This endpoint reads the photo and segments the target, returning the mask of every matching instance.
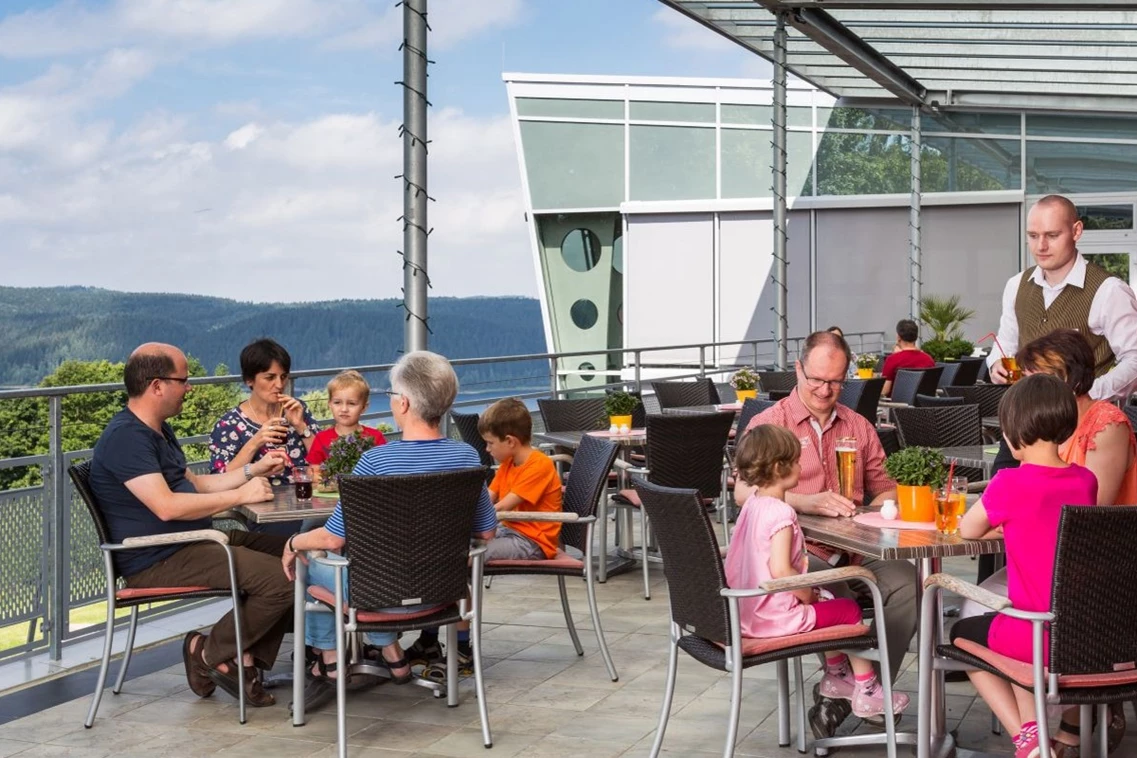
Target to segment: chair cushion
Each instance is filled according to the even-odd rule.
[[[434,614],[447,607],[448,603],[429,606],[419,610],[403,612],[389,612],[357,610],[357,621],[363,623],[372,623],[395,622],[416,619]],[[329,606],[335,606],[335,597],[333,591],[323,587],[314,585],[308,588],[308,593],[312,598]],[[351,609],[345,604],[344,608],[345,614]]]
[[[160,597],[208,591],[218,589],[206,586],[182,586],[180,587],[124,588],[116,590],[115,597],[119,600],[136,600],[151,597]]]
[[[862,624],[853,624],[849,625],[839,625],[786,636],[766,638],[756,638],[742,637],[743,656],[760,655],[782,649],[801,645],[840,640],[852,638],[868,634],[869,626]],[[724,647],[724,643],[715,643]]]
[[[637,508],[641,507],[641,502],[638,493],[633,489],[625,489],[618,492],[612,499],[614,503],[631,506]]]
[[[562,568],[583,570],[584,562],[575,558],[559,548],[554,558],[529,560],[517,559],[504,559],[487,561],[487,567],[521,567],[544,568]]]
[[[1009,678],[1027,688],[1033,687],[1033,679],[1032,664],[1003,655],[973,641],[960,638],[952,641],[956,647],[982,660],[997,669]],[[1059,675],[1058,681],[1059,687],[1079,688],[1084,687],[1109,687],[1137,683],[1137,671],[1132,663],[1127,663],[1124,670],[1094,674]]]

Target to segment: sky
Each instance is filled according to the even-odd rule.
[[[127,291],[192,293],[263,302],[400,297],[402,204],[400,123],[402,119],[401,10],[393,0],[1,0],[0,5],[0,286],[87,285]],[[429,264],[434,296],[529,295],[537,292],[503,72],[769,78],[769,64],[654,0],[430,0],[430,195]]]

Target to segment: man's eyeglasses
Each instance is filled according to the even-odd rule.
[[[397,392],[392,390],[388,390],[384,392],[390,398],[403,396],[403,393]]]
[[[177,377],[158,376],[152,377],[147,381],[157,380],[177,382],[183,386],[187,386],[191,382],[191,377],[188,376],[184,377]]]
[[[812,390],[818,390],[827,385],[834,392],[840,392],[846,383],[846,379],[831,380],[827,380],[811,377],[807,375],[802,367],[802,373],[806,380],[807,387]]]

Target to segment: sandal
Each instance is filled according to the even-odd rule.
[[[336,672],[338,663],[326,663],[318,656],[315,662],[319,673],[313,673],[310,668],[306,670],[308,674],[306,685],[304,691],[304,707],[306,713],[321,707],[336,698],[336,678],[328,676],[329,672]],[[290,703],[290,711],[293,705]]]
[[[397,685],[402,685],[411,681],[413,676],[408,659],[405,653],[397,661],[388,661],[382,654],[382,648],[365,643],[362,650],[362,657],[366,660],[377,664],[387,670],[391,681]],[[404,669],[408,671],[402,675],[397,675],[394,669]]]
[[[208,697],[215,691],[216,685],[209,676],[209,668],[204,659],[204,649],[206,637],[199,632],[190,632],[185,636],[183,644],[183,659],[187,681],[192,692],[196,695],[203,698]],[[200,640],[196,650],[191,652],[191,647],[194,639]]]
[[[255,707],[267,707],[275,704],[275,697],[264,689],[260,670],[255,666],[248,666],[244,668],[245,690],[245,704]],[[236,699],[240,697],[239,679],[233,671],[223,672],[215,668],[210,668],[207,675],[214,683]],[[230,661],[226,664],[233,670],[237,665],[235,661]]]
[[[1120,744],[1126,732],[1126,722],[1123,704],[1110,704],[1109,709],[1109,721],[1107,725],[1107,751],[1112,754]],[[1054,741],[1056,758],[1080,758],[1080,744],[1071,745],[1058,741]],[[1063,718],[1060,722],[1059,730],[1076,737],[1080,735],[1080,725],[1070,723]],[[1097,728],[1097,712],[1095,708],[1092,712],[1091,730]]]

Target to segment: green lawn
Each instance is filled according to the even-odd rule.
[[[105,623],[106,615],[106,601],[83,606],[72,610],[69,617],[70,629],[74,632],[92,626],[101,626]],[[18,624],[0,628],[0,653],[25,644],[27,640],[29,622]],[[121,608],[116,611],[116,618],[123,618],[129,616],[130,608]],[[37,620],[37,627],[35,640],[42,640],[43,636]],[[154,604],[141,607],[142,611],[152,607],[158,607],[169,603]]]

